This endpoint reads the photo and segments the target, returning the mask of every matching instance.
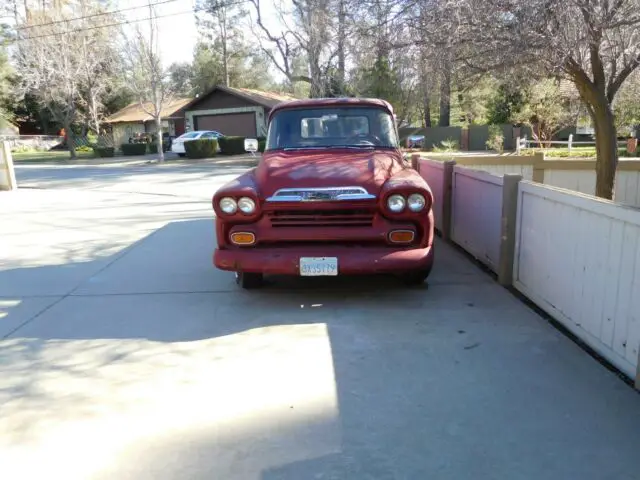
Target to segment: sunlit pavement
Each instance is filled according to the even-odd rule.
[[[213,228],[210,198],[215,188],[250,166],[250,160],[184,165],[17,167],[22,191],[0,194],[0,389],[0,478],[5,479],[384,479],[637,479],[640,444],[640,396],[448,245],[437,244],[437,265],[428,288],[406,289],[391,278],[272,279],[262,291],[244,292],[236,288],[232,275],[212,268]]]

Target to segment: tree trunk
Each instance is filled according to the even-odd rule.
[[[93,126],[96,134],[99,138],[100,134],[100,123],[98,115],[98,107],[95,95],[91,95],[91,103],[90,110],[92,119],[91,119],[94,124]]]
[[[338,77],[340,85],[341,94],[344,94],[345,72],[345,44],[346,30],[345,26],[346,22],[345,0],[339,0],[338,23]]]
[[[596,165],[596,196],[611,200],[613,199],[616,172],[618,160],[617,135],[615,126],[613,113],[608,102],[603,97],[597,105],[593,105],[593,110],[592,119],[594,124],[597,156]]]
[[[76,160],[77,156],[75,148],[75,136],[72,130],[71,126],[71,122],[65,121],[63,125],[67,139],[67,147],[69,148],[70,156],[70,160]]]
[[[210,6],[213,6],[212,14],[217,17],[219,27],[219,31],[222,48],[223,76],[223,80],[224,86],[230,86],[228,58],[228,42],[229,38],[228,34],[227,7],[224,2],[216,2]]]
[[[228,60],[227,41],[226,36],[222,39],[223,57],[223,65],[224,81],[224,85],[228,87],[229,85],[229,73]]]
[[[162,133],[162,121],[160,116],[155,118],[156,128],[156,133],[157,141],[156,141],[158,152],[158,158],[159,162],[163,162],[164,160],[163,142]]]
[[[444,65],[440,88],[440,103],[439,122],[439,126],[444,127],[450,126],[450,111],[451,107],[450,103],[451,85],[451,69],[448,63]]]
[[[324,91],[323,84],[322,71],[320,67],[320,47],[314,47],[309,49],[308,56],[309,54],[309,65],[311,76],[310,98],[319,98],[323,96]]]
[[[425,91],[423,97],[423,123],[425,128],[428,128],[432,126],[431,115],[430,100],[430,96],[428,92],[425,87]]]

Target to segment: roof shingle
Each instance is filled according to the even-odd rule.
[[[296,99],[297,98],[286,94],[243,88],[229,87],[221,85],[216,85],[208,91],[194,99],[185,106],[185,110],[190,110],[201,101],[213,93],[218,90],[244,99],[249,102],[269,108],[271,108],[280,103]]]
[[[109,123],[142,122],[153,120],[153,117],[143,110],[139,102],[134,102],[117,112],[108,117],[104,122]],[[176,113],[193,100],[192,98],[177,98],[172,101],[162,109],[162,118],[164,119],[177,117]],[[146,109],[150,111],[153,109],[150,103],[146,105]]]

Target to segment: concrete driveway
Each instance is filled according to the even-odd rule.
[[[292,479],[637,479],[640,444],[640,396],[448,245],[439,242],[437,262],[429,288],[406,289],[390,278],[274,279],[261,291],[238,291],[230,274],[215,270],[210,263],[214,240],[210,197],[215,188],[248,166],[249,162],[182,165],[59,167],[18,167],[18,180],[25,189],[0,196],[0,478],[13,479]]]

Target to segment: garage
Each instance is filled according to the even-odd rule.
[[[266,136],[266,121],[271,108],[284,101],[294,100],[296,98],[285,94],[242,88],[236,88],[218,85],[193,100],[184,107],[185,115],[186,130],[216,130],[227,136],[259,137]]]
[[[235,113],[212,115],[204,115],[194,116],[194,130],[214,130],[222,132],[226,135],[231,136],[255,137],[257,135],[256,128],[256,113]]]

